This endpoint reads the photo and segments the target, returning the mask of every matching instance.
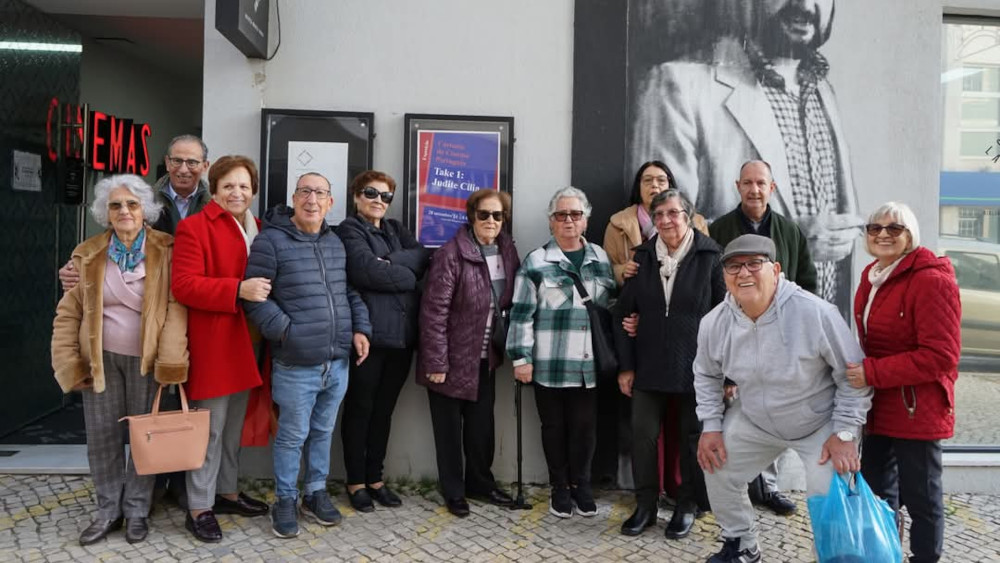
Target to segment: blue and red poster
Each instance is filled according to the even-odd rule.
[[[421,243],[430,247],[440,246],[452,238],[457,229],[466,222],[465,207],[469,195],[480,189],[499,189],[500,149],[500,132],[434,131],[417,132],[417,179],[416,232]]]

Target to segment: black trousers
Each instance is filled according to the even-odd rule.
[[[495,445],[494,422],[495,382],[494,374],[489,369],[487,359],[480,362],[477,400],[471,401],[449,397],[428,389],[428,397],[433,429],[440,486],[445,500],[463,499],[467,493],[471,495],[486,495],[495,488],[496,484],[491,468],[493,462]],[[463,480],[463,450],[465,465]]]
[[[596,388],[550,388],[534,384],[536,405],[541,423],[542,445],[548,467],[550,486],[562,488],[571,485],[589,484],[592,459],[595,451],[597,393]]]
[[[863,441],[861,464],[862,474],[875,494],[885,499],[895,511],[902,505],[906,507],[912,521],[910,528],[910,539],[911,563],[937,562],[942,555],[945,523],[942,482],[942,448],[939,440],[918,440],[894,438],[878,435],[865,435]]]
[[[696,415],[696,399],[694,393],[670,393],[633,389],[632,403],[633,457],[633,474],[636,497],[639,504],[654,507],[658,496],[660,478],[658,466],[657,444],[662,421],[670,416],[677,421],[678,436],[665,436],[665,440],[679,440],[679,461],[681,473],[681,481],[678,487],[677,510],[693,512],[697,509],[708,510],[709,506],[703,471],[697,461],[697,449],[702,427]],[[668,478],[672,479],[672,468],[665,464],[664,471],[668,473]]]
[[[343,403],[343,414],[341,428],[348,485],[373,484],[383,480],[382,470],[391,428],[391,418],[401,389],[409,374],[413,353],[412,348],[395,349],[371,347],[367,359],[359,366],[351,362],[348,387]]]

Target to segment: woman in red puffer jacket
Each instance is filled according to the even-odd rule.
[[[944,526],[941,449],[940,440],[952,437],[955,419],[954,390],[961,347],[960,331],[961,307],[954,270],[948,258],[939,257],[919,244],[919,228],[912,210],[903,203],[889,202],[873,211],[866,226],[867,251],[877,259],[864,270],[855,298],[854,313],[866,358],[862,364],[849,364],[847,374],[850,383],[856,387],[868,385],[876,388],[863,439],[862,474],[875,493],[886,499],[895,510],[905,504],[912,520],[910,535],[911,561],[939,561],[943,548]]]

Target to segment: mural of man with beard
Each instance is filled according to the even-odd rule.
[[[777,189],[771,202],[776,211],[796,221],[806,235],[817,266],[819,295],[847,311],[850,300],[850,258],[861,223],[849,159],[833,91],[826,77],[830,66],[818,50],[831,36],[835,0],[753,0],[743,14],[743,22],[705,48],[697,49],[678,59],[652,66],[631,93],[628,161],[634,166],[650,159],[661,159],[671,167],[679,186],[696,204],[696,208],[711,221],[740,205],[739,194],[729,186],[734,171],[747,159],[763,159],[771,162]],[[668,18],[680,0],[669,0],[651,6]]]

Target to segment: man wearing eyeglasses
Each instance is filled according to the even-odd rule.
[[[154,186],[158,202],[164,205],[163,213],[153,227],[173,235],[179,221],[201,210],[211,199],[207,185],[202,179],[202,175],[209,167],[208,148],[200,138],[193,135],[183,135],[173,138],[168,146],[165,162],[168,174],[158,179]]]
[[[773,240],[776,249],[775,262],[779,263],[786,278],[813,294],[817,293],[817,276],[806,238],[799,226],[771,208],[769,202],[777,187],[772,175],[770,164],[762,160],[751,160],[742,164],[736,186],[741,201],[733,210],[714,221],[709,228],[710,235],[718,244],[724,247],[742,234],[757,234]],[[751,500],[767,507],[779,515],[792,515],[796,509],[795,504],[777,489],[777,464],[771,464],[750,484]],[[727,387],[727,395],[735,395],[735,387]]]
[[[693,366],[698,418],[704,426],[698,447],[698,462],[704,470],[709,499],[725,543],[722,550],[709,559],[709,563],[730,562],[752,563],[761,560],[754,513],[745,484],[788,448],[796,452],[805,467],[807,496],[826,494],[834,472],[843,473],[861,469],[856,442],[871,404],[871,387],[852,388],[846,376],[847,365],[863,358],[862,352],[837,308],[782,277],[772,239],[748,233],[727,244],[722,257],[727,298],[700,321],[697,353]],[[722,392],[727,378],[739,386],[741,399],[726,409]]]
[[[265,277],[272,280],[272,291],[264,302],[243,302],[247,317],[273,345],[272,398],[280,409],[278,429],[273,448],[276,501],[271,511],[273,532],[277,537],[288,538],[298,535],[297,507],[300,460],[305,466],[301,512],[322,526],[338,525],[342,518],[326,490],[326,479],[329,471],[332,434],[340,405],[347,390],[349,363],[353,350],[359,365],[367,358],[372,330],[368,309],[358,292],[348,285],[346,267],[347,254],[341,238],[326,224],[325,217],[332,204],[329,180],[317,173],[306,173],[298,178],[293,195],[293,208],[281,204],[266,212],[263,227],[251,246],[245,278]]]

